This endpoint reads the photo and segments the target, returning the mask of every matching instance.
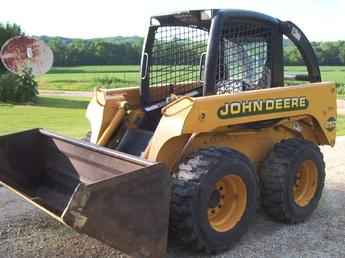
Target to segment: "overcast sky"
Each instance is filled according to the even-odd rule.
[[[290,20],[297,24],[306,34],[309,39],[314,41],[339,40],[345,40],[345,0],[239,0],[145,0],[138,1],[128,0],[57,0],[1,0],[0,22],[14,22],[22,26],[25,32],[30,35],[45,35],[84,38],[139,35],[145,35],[149,17],[156,14],[179,10],[213,8],[231,8],[252,10],[262,12],[284,20]]]

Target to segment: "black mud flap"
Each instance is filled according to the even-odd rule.
[[[134,257],[145,257],[156,258],[163,257],[166,251],[169,214],[170,192],[170,176],[164,164],[149,162],[127,154],[57,135],[44,130],[35,129],[29,131],[0,137],[0,179],[2,184],[46,212],[54,218],[80,232],[86,234],[126,253]]]

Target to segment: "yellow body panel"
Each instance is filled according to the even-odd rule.
[[[295,86],[273,88],[242,92],[232,95],[217,95],[193,98],[184,96],[178,98],[162,109],[162,116],[149,145],[145,150],[144,158],[153,161],[162,161],[173,169],[183,156],[198,149],[213,146],[224,146],[233,148],[245,154],[254,162],[262,161],[274,144],[284,139],[295,137],[302,137],[321,145],[325,144],[334,145],[336,136],[335,126],[336,120],[336,92],[334,83],[311,83]],[[104,90],[95,95],[98,101],[92,101],[93,105],[97,102],[101,102],[104,107],[102,129],[98,138],[102,137],[102,132],[105,132],[121,101],[126,101],[131,111],[127,116],[127,120],[134,120],[132,117],[138,114],[138,110],[141,110],[139,100],[139,91],[135,88],[120,90]],[[258,128],[247,127],[249,123],[274,120],[271,125]],[[152,91],[159,91],[159,86],[157,90],[153,87]]]
[[[184,135],[189,135],[193,133],[206,134],[213,139],[221,137],[221,135],[227,135],[226,137],[213,143],[203,144],[203,147],[219,145],[226,145],[242,151],[256,160],[255,153],[263,153],[261,148],[267,148],[267,144],[280,141],[283,138],[292,137],[296,137],[295,131],[304,137],[314,141],[318,144],[327,144],[334,145],[336,134],[334,127],[328,128],[331,119],[336,117],[336,96],[335,85],[332,83],[315,83],[297,86],[275,88],[253,91],[244,92],[233,95],[219,95],[195,98],[186,97],[178,100],[166,107],[163,111],[163,115],[151,142],[150,154],[146,157],[151,160],[158,160],[167,162],[166,157],[171,156],[176,140],[174,138]],[[269,100],[277,102],[280,98],[283,104],[285,98],[301,98],[302,107],[297,110],[289,110],[286,100],[285,108],[278,103],[279,109],[272,110],[260,113],[252,111],[242,115],[236,114],[232,117],[223,118],[219,117],[219,110],[224,110],[224,105],[243,102],[247,104],[251,101],[265,101]],[[297,124],[298,129],[294,129],[296,125],[289,121],[270,132],[274,128],[270,128],[263,130],[253,130],[250,132],[240,129],[233,131],[236,126],[260,121],[295,117],[299,117],[303,121]],[[252,144],[260,141],[262,142],[253,148]],[[195,139],[196,141],[206,136],[200,136]],[[245,151],[246,147],[250,150]],[[170,146],[166,149],[164,146]]]

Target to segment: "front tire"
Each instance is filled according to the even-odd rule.
[[[184,245],[195,250],[215,253],[227,250],[235,242],[246,232],[251,221],[256,214],[258,185],[255,170],[249,159],[242,154],[234,150],[226,148],[211,148],[198,151],[187,157],[179,167],[178,171],[173,179],[173,186],[171,208],[170,233],[172,237]]]
[[[293,224],[301,222],[308,218],[316,208],[321,197],[324,185],[325,177],[325,164],[323,160],[323,156],[318,146],[311,142],[301,139],[288,139],[276,144],[266,160],[264,162],[261,172],[263,206],[268,215],[275,220]]]

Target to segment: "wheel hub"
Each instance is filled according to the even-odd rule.
[[[318,182],[318,177],[317,168],[315,164],[312,160],[305,160],[301,165],[298,170],[296,174],[295,181],[293,188],[293,195],[295,203],[301,207],[307,206],[314,197],[316,193]]]
[[[224,232],[232,229],[240,220],[243,215],[246,208],[247,202],[247,191],[246,186],[244,182],[240,176],[230,175],[223,178],[216,183],[215,189],[212,193],[209,200],[208,219],[210,224],[213,229],[219,232]]]

